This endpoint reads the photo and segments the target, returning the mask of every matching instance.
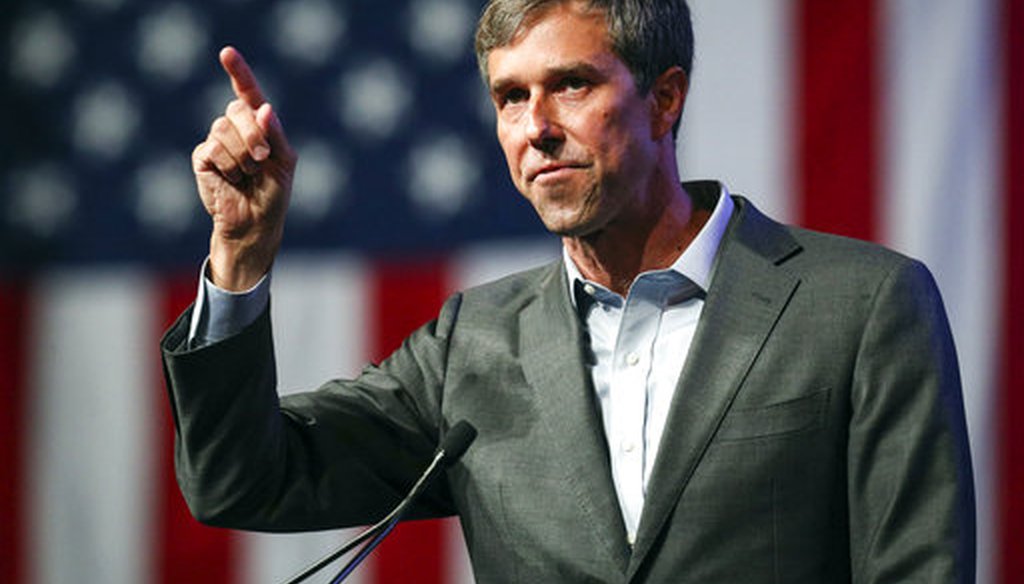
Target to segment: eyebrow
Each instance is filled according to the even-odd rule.
[[[572,62],[549,68],[544,70],[544,77],[548,79],[555,79],[573,76],[578,76],[595,77],[602,80],[606,75],[596,66],[590,62],[580,61],[578,62]],[[490,91],[492,95],[499,95],[511,87],[518,84],[513,78],[499,78],[491,83]]]

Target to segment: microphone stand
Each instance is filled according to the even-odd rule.
[[[425,472],[414,486],[409,495],[383,520],[373,527],[379,531],[374,538],[353,557],[331,581],[331,584],[338,584],[351,573],[374,550],[402,519],[410,507],[412,502],[424,491],[442,466],[441,462],[445,457],[445,451],[440,449]]]
[[[353,557],[332,580],[331,584],[338,584],[351,573],[367,557],[404,517],[412,505],[433,481],[442,469],[454,463],[465,451],[476,436],[476,430],[468,422],[460,421],[448,432],[427,468],[404,499],[384,518],[301,572],[286,581],[285,584],[298,584],[368,539],[373,539]]]

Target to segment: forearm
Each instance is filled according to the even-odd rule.
[[[190,349],[186,342],[185,314],[167,334],[162,343],[164,367],[175,426],[175,461],[180,487],[194,514],[200,520],[219,523],[229,520],[234,508],[245,511],[252,493],[273,493],[283,440],[276,390],[273,358],[263,351],[269,340],[269,326],[266,313],[240,334],[197,350]]]

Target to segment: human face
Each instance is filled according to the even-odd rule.
[[[525,24],[510,44],[491,50],[487,60],[491,96],[497,112],[497,132],[515,187],[530,201],[548,230],[561,236],[586,236],[607,226],[641,202],[657,159],[655,137],[652,131],[653,99],[638,93],[633,76],[623,61],[612,50],[603,13],[586,10],[573,1],[555,5]]]

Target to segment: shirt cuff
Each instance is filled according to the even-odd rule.
[[[208,257],[201,269],[197,294],[189,330],[188,347],[195,348],[215,343],[240,332],[255,321],[269,304],[270,273],[265,274],[252,288],[239,292],[233,292],[217,287],[207,276]]]

